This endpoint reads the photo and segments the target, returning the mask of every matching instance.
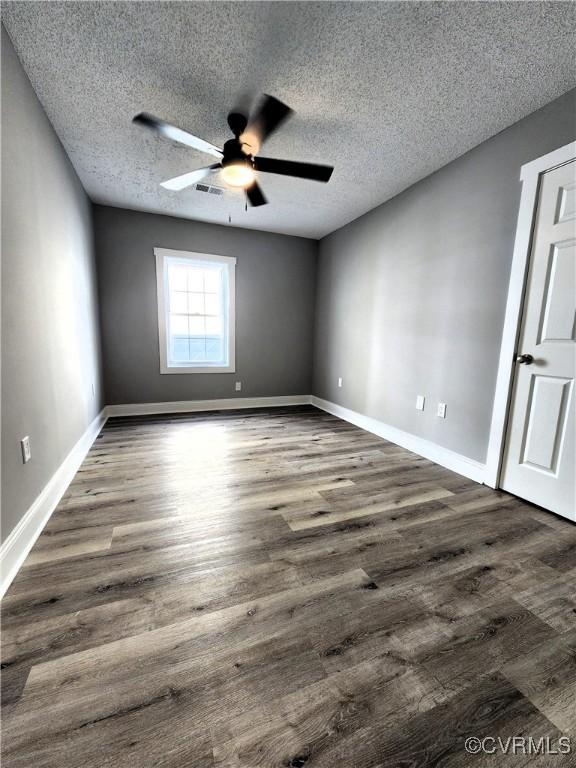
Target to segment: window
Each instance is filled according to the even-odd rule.
[[[155,248],[156,259],[160,357],[160,373],[182,373],[235,372],[235,329],[234,320],[235,270],[236,258]]]

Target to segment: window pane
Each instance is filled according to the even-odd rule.
[[[170,336],[188,336],[188,317],[180,315],[174,315],[170,317]]]
[[[169,266],[169,286],[171,291],[174,290],[187,291],[187,267],[173,264]]]
[[[189,330],[189,336],[204,336],[205,332],[205,324],[204,317],[189,316],[188,320]]]
[[[189,314],[198,314],[205,315],[204,302],[204,294],[200,293],[189,293],[188,296],[188,310],[187,310]]]
[[[221,339],[213,338],[206,338],[206,362],[217,362],[223,359],[223,347]]]
[[[205,342],[204,338],[194,338],[190,340],[190,353],[189,362],[201,362],[205,361]]]
[[[223,333],[223,322],[221,317],[206,317],[206,334],[209,336],[221,336]]]
[[[170,312],[173,313],[186,314],[188,310],[187,298],[188,294],[184,292],[178,291],[172,291],[170,295]]]
[[[189,359],[189,346],[188,337],[172,337],[171,352],[171,359],[176,362],[187,362]]]
[[[190,292],[203,292],[204,288],[203,269],[194,267],[188,267],[188,286],[187,290]]]
[[[205,294],[205,313],[208,315],[221,315],[220,296],[213,294]]]
[[[208,269],[204,270],[204,278],[205,292],[210,293],[219,293],[221,289],[221,275],[222,273],[220,268],[216,269]]]

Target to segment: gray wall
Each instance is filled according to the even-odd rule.
[[[520,166],[575,139],[576,91],[570,91],[388,202],[321,240],[318,266],[314,390],[315,394],[477,460],[485,461],[520,194]],[[415,411],[417,393],[427,397],[425,412]],[[447,403],[447,419],[435,416],[438,401]],[[344,387],[336,387],[341,375]]]
[[[161,215],[97,206],[93,209],[98,270],[106,402],[110,404],[298,394],[309,394],[311,390],[317,241],[190,221]],[[153,250],[155,246],[237,257],[236,278],[236,374],[159,374],[159,359],[155,261]],[[242,393],[234,392],[234,382],[242,380]]]
[[[101,408],[96,284],[92,242],[90,203],[18,60],[6,32],[2,26],[2,102],[1,119],[2,141],[2,539],[6,538]],[[21,459],[20,438],[29,435],[33,458],[24,466]]]

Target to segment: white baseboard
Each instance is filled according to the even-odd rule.
[[[394,443],[455,472],[479,483],[484,483],[486,469],[485,465],[427,440],[414,435],[352,410],[315,396],[311,396],[310,400],[311,404],[382,438]]]
[[[4,595],[57,505],[80,466],[107,419],[106,408],[104,408],[88,427],[53,475],[39,495],[1,546],[0,551],[1,570],[0,575],[0,598]]]
[[[243,397],[223,399],[182,401],[109,405],[106,410],[108,417],[163,414],[210,411],[276,407],[310,404],[311,400],[311,395],[294,395],[292,396],[264,397],[244,398]]]

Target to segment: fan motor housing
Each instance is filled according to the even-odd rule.
[[[223,167],[233,164],[248,164],[252,168],[252,162],[250,157],[242,150],[242,146],[238,138],[228,140],[224,145],[223,150],[223,157],[221,163]]]

